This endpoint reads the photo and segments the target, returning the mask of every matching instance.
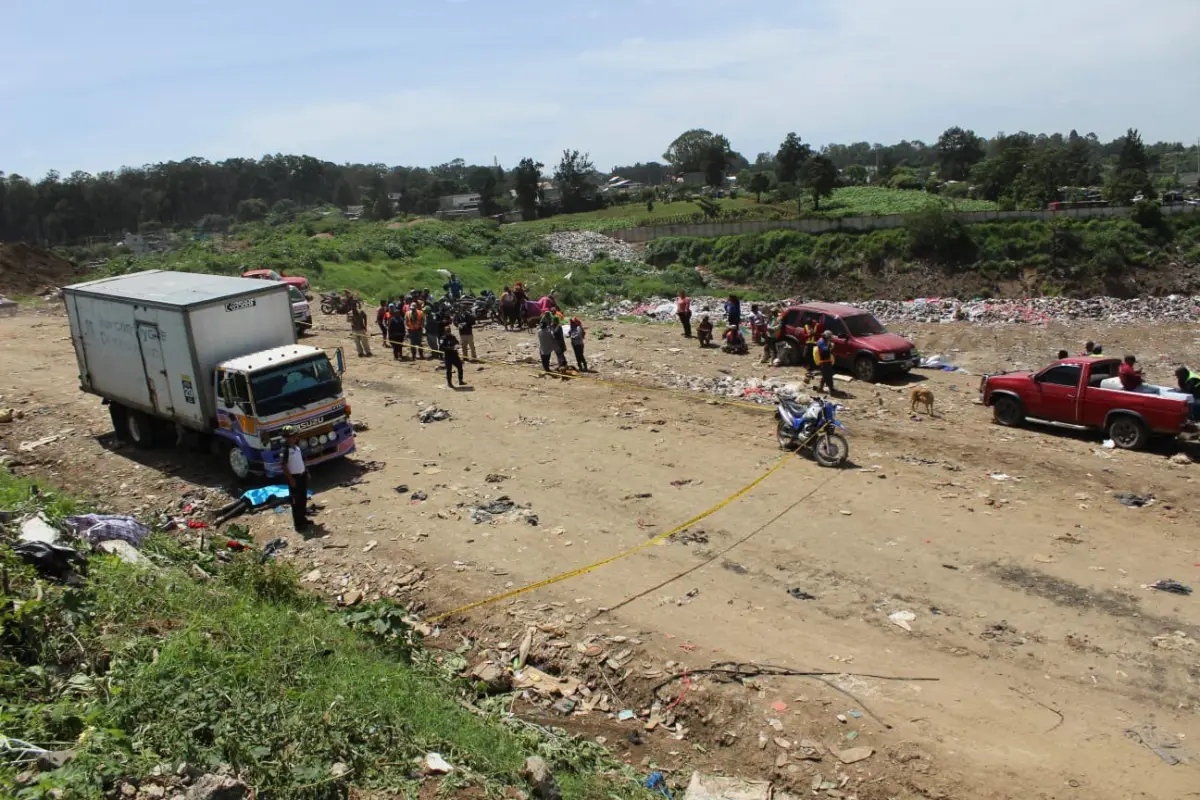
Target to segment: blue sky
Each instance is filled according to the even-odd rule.
[[[257,157],[269,152],[305,153],[333,161],[433,164],[458,158],[511,165],[527,154],[551,165],[564,147],[590,152],[598,167],[657,159],[674,136],[693,126],[721,132],[747,157],[775,148],[789,130],[811,143],[934,139],[955,123],[989,136],[999,131],[1094,131],[1106,140],[1138,126],[1146,139],[1195,141],[1199,134],[1200,0],[1006,0],[740,0],[406,0],[315,3],[275,0],[144,2],[140,0],[0,0],[5,45],[0,48],[0,170],[38,178],[49,169],[94,171],[188,157]]]

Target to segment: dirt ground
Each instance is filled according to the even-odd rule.
[[[1175,363],[1200,364],[1200,327],[1180,325],[1116,328],[952,325],[900,326],[925,352],[950,354],[968,372],[922,372],[900,386],[843,383],[853,468],[828,471],[797,457],[749,493],[672,540],[575,578],[471,612],[442,634],[443,647],[509,653],[532,624],[537,658],[551,672],[552,653],[629,662],[617,684],[593,671],[591,687],[607,695],[600,708],[568,719],[540,704],[528,714],[601,739],[636,766],[656,766],[684,784],[692,767],[776,780],[799,793],[862,798],[1200,798],[1200,595],[1180,596],[1146,588],[1164,577],[1200,588],[1199,465],[1172,463],[1173,444],[1143,454],[1106,450],[1099,436],[1041,428],[1001,429],[976,402],[980,372],[1043,364],[1061,347],[1077,351],[1085,337],[1102,341],[1108,353],[1140,353],[1152,381],[1169,382]],[[290,532],[283,513],[243,518],[260,541],[282,535],[301,570],[343,575],[331,590],[405,595],[413,565],[424,575],[417,598],[431,614],[603,559],[684,521],[753,481],[779,458],[770,414],[654,391],[542,377],[525,362],[515,367],[467,365],[468,391],[450,391],[431,364],[394,363],[375,340],[375,358],[350,358],[345,382],[355,418],[368,424],[353,462],[316,471],[322,538],[303,541]],[[22,473],[38,474],[124,511],[172,506],[187,489],[229,485],[217,461],[188,451],[139,452],[113,442],[107,413],[96,398],[79,393],[65,317],[55,310],[0,320],[0,404],[24,412],[0,434]],[[661,372],[762,377],[786,372],[694,346],[672,326],[596,322],[588,357],[598,377],[643,383]],[[762,677],[745,686],[700,676],[664,687],[661,714],[675,715],[673,732],[615,718],[619,709],[648,710],[652,686],[681,669],[702,670],[716,662],[752,662],[809,671],[937,678],[921,682],[852,677]],[[482,358],[533,360],[533,335],[480,328],[475,336]],[[531,510],[539,520],[476,524],[467,517],[470,505],[503,494]],[[343,320],[325,317],[309,342],[352,349]],[[833,751],[868,746],[872,755],[848,766],[829,753],[806,759],[801,739]],[[936,416],[910,414],[909,388],[916,380],[936,394]],[[414,416],[427,403],[449,409],[451,420],[421,425]],[[1128,509],[1112,493],[1153,494],[1153,504]],[[911,632],[888,619],[896,611],[912,612]],[[23,452],[19,446],[53,434],[63,438]]]

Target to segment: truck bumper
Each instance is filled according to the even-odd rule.
[[[305,464],[309,467],[349,455],[356,451],[356,443],[354,433],[349,423],[336,427],[337,438],[333,442],[313,448],[304,445]],[[261,462],[263,473],[268,477],[277,477],[283,475],[283,468],[280,451],[265,451]]]

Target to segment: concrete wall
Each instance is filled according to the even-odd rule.
[[[763,232],[776,229],[789,229],[812,233],[835,231],[860,231],[901,227],[905,224],[906,214],[874,216],[857,216],[771,221],[737,221],[636,227],[609,231],[606,235],[630,243],[642,243],[664,237],[684,236],[705,238]],[[953,212],[965,225],[980,222],[1026,219],[1047,220],[1069,218],[1120,218],[1129,216],[1130,207],[1095,207],[1054,211],[1045,210]],[[1163,214],[1200,213],[1200,205],[1171,205],[1162,207]]]

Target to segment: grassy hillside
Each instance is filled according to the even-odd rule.
[[[811,216],[832,217],[907,214],[933,206],[944,205],[952,210],[963,211],[994,210],[997,204],[982,200],[948,200],[920,191],[905,191],[879,187],[845,187],[834,190],[833,197],[823,200],[819,209],[814,209],[807,195],[798,201],[756,203],[753,196],[743,192],[736,198],[724,198],[716,201],[721,213],[716,221],[751,220],[782,220]],[[562,215],[526,223],[517,223],[516,227],[545,232],[556,230],[590,229],[600,231],[654,225],[704,223],[712,220],[704,216],[695,202],[678,201],[667,203],[656,203],[652,211],[647,211],[644,204],[634,203],[610,207],[597,211]]]
[[[0,725],[4,734],[53,750],[74,749],[77,757],[59,770],[19,780],[28,765],[0,764],[0,797],[96,799],[117,796],[118,781],[149,777],[158,765],[186,762],[208,772],[225,763],[266,797],[342,798],[357,790],[379,790],[382,796],[416,796],[424,781],[414,764],[428,752],[439,752],[457,768],[444,788],[473,787],[493,797],[523,784],[517,773],[527,755],[541,754],[552,765],[567,798],[630,798],[641,793],[597,744],[543,739],[534,729],[471,713],[458,700],[475,695],[449,673],[456,658],[443,654],[443,666],[410,641],[398,607],[384,603],[337,613],[303,591],[292,569],[245,552],[227,563],[155,533],[142,549],[151,566],[128,565],[112,557],[92,557],[85,582],[71,589],[41,580],[2,544],[5,583],[0,602]],[[74,510],[74,502],[0,471],[0,507],[21,512],[45,511],[53,520]]]

